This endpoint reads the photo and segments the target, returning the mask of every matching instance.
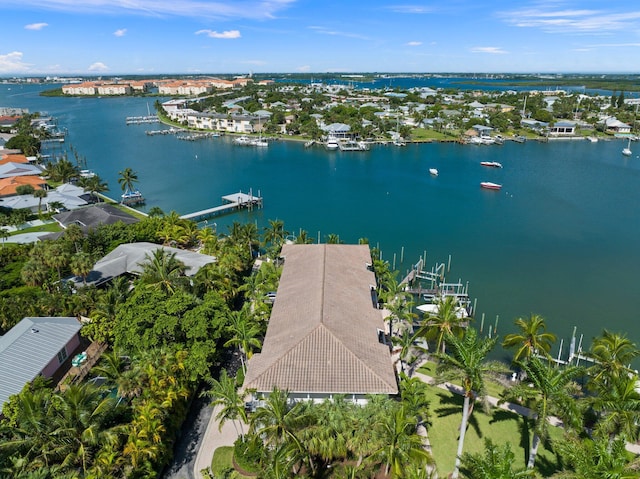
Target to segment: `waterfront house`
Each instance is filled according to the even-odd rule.
[[[26,176],[19,176],[0,179],[0,197],[4,197],[18,194],[17,193],[17,187],[29,185],[35,190],[43,189],[47,182],[42,177],[33,175],[28,175]]]
[[[112,96],[117,95],[128,95],[132,93],[132,89],[130,85],[126,83],[117,83],[115,84],[104,84],[98,85],[97,90],[97,95],[108,95]]]
[[[606,117],[601,124],[603,125],[606,132],[617,134],[627,134],[631,132],[631,126],[625,123],[620,121],[614,117]]]
[[[104,204],[95,205],[70,211],[59,213],[52,217],[65,229],[70,225],[74,224],[80,226],[83,231],[86,232],[101,225],[106,225],[113,224],[120,222],[127,224],[137,223],[139,220],[135,217],[112,205]]]
[[[81,328],[81,324],[75,317],[26,317],[0,338],[0,409],[8,400],[10,396],[17,394],[29,383],[40,375],[46,378],[51,378],[80,345],[80,339],[78,334]]]
[[[571,121],[559,121],[549,127],[549,136],[574,136],[576,132],[576,123]]]
[[[216,261],[215,257],[181,249],[145,242],[121,244],[97,262],[86,278],[86,285],[100,286],[120,276],[127,274],[137,276],[142,273],[147,260],[156,250],[161,249],[170,253],[175,253],[175,258],[186,266],[186,276],[194,276],[203,266]],[[76,287],[83,286],[83,278],[74,276],[65,280],[73,282]]]
[[[42,169],[40,167],[26,163],[17,163],[10,161],[6,163],[0,164],[0,179],[13,177],[20,176],[30,176],[39,175],[42,173]]]
[[[395,395],[399,391],[389,349],[385,342],[382,312],[378,309],[375,275],[371,268],[370,250],[367,245],[321,244],[287,244],[282,247],[283,269],[262,349],[249,360],[243,390],[256,390],[256,398],[267,396],[274,388],[288,391],[290,399],[320,401],[339,394],[354,402],[365,403],[368,394]]]

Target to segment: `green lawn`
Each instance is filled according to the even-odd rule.
[[[38,226],[21,229],[10,233],[10,236],[15,235],[27,233],[40,232],[57,232],[63,230],[57,222],[50,223]]]
[[[513,413],[499,409],[494,409],[488,414],[484,413],[479,403],[474,409],[465,438],[464,452],[475,453],[484,451],[484,438],[489,438],[496,444],[510,443],[516,458],[514,466],[518,468],[525,468],[531,435],[524,432],[526,427],[523,418]],[[462,416],[461,411],[463,398],[436,387],[430,387],[429,392],[431,419],[431,424],[428,429],[428,435],[440,477],[444,477],[453,470],[458,439],[458,432]],[[556,456],[542,445],[537,453],[536,468],[543,477],[547,477],[557,469]],[[560,438],[562,434],[562,429],[551,427],[550,434],[552,438]]]
[[[211,470],[214,477],[222,477],[222,473],[230,468],[233,469],[233,462],[232,462],[234,450],[234,446],[221,446],[214,451],[214,453],[211,465]],[[256,477],[254,476],[246,476],[235,470],[231,473],[231,478],[236,478],[240,479],[248,477]]]

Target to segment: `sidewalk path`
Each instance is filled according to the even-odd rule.
[[[235,441],[238,437],[238,433],[232,421],[226,421],[220,430],[218,421],[216,418],[220,410],[220,406],[216,406],[213,410],[208,425],[201,442],[194,464],[194,478],[199,479],[206,477],[201,474],[201,470],[210,468],[214,452],[218,447],[225,446],[233,446]],[[243,426],[246,431],[246,425]]]

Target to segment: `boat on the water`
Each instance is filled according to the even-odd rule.
[[[233,140],[234,143],[240,145],[249,145],[251,141],[251,139],[247,136],[243,136],[245,135],[238,137]]]
[[[627,147],[626,147],[622,150],[622,154],[625,156],[630,156],[632,155],[632,151],[630,148],[631,138],[629,138]]]
[[[335,150],[339,148],[339,143],[337,139],[331,137],[326,140],[325,144],[325,148],[331,150]]]
[[[499,168],[502,168],[502,164],[498,162],[494,161],[482,161],[480,164],[483,166]]]
[[[503,185],[495,183],[491,182],[481,182],[480,185],[482,188],[487,189],[495,190],[499,190],[503,187],[501,186]]]
[[[439,173],[437,169],[435,168],[431,168],[430,167],[429,172],[432,176],[438,176]]]

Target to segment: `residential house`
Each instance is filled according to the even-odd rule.
[[[140,275],[148,258],[157,250],[161,249],[171,253],[175,253],[175,258],[183,263],[186,267],[186,276],[194,276],[203,266],[216,261],[215,257],[194,252],[147,242],[139,242],[137,243],[129,243],[120,245],[96,263],[86,279],[86,284],[99,286],[125,274]],[[83,279],[79,277],[72,277],[67,279],[80,287],[83,283]]]
[[[571,121],[559,121],[549,127],[549,136],[574,136],[576,132],[576,123]]]
[[[11,396],[20,393],[24,386],[34,380],[39,375],[49,379],[66,362],[67,358],[73,354],[80,344],[79,332],[82,324],[74,317],[26,317],[4,335],[0,337],[0,410]]]
[[[369,394],[394,395],[399,391],[389,347],[385,342],[383,318],[378,306],[376,294],[376,279],[371,267],[370,251],[368,245],[318,244],[309,245],[285,244],[281,253],[284,265],[262,349],[250,359],[243,386],[244,391],[255,390],[257,398],[266,396],[275,388],[288,391],[291,400],[321,401],[339,394],[354,402],[365,403]]]

